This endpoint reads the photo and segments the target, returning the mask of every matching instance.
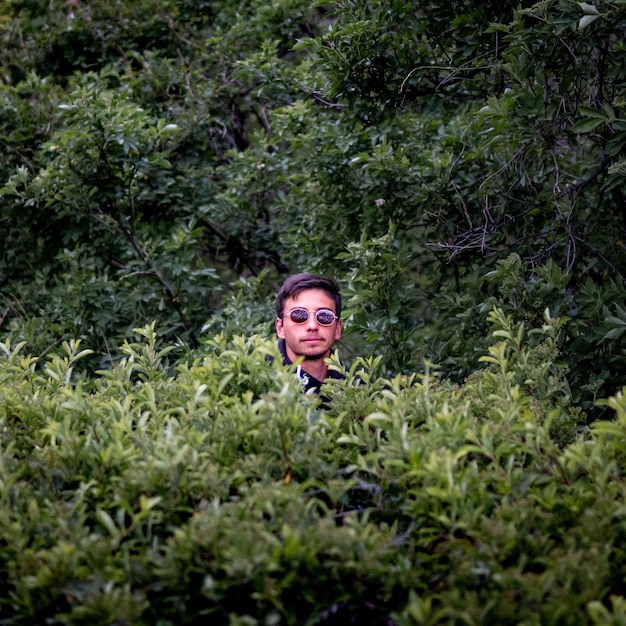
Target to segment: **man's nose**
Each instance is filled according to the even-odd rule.
[[[316,320],[315,315],[311,314],[309,314],[309,316],[306,322],[307,329],[317,329],[318,324]]]

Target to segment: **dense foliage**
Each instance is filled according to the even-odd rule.
[[[618,419],[581,427],[579,410],[572,406],[561,365],[554,361],[558,320],[547,318],[543,326],[529,331],[541,341],[529,348],[527,331],[494,308],[489,319],[494,331],[484,370],[459,388],[427,374],[382,379],[376,376],[377,359],[357,359],[345,381],[332,381],[330,410],[320,412],[318,397],[303,394],[295,377],[280,365],[274,343],[255,336],[228,345],[220,336],[201,345],[202,357],[172,369],[166,358],[173,348],[160,342],[154,326],[137,329],[136,340],[121,347],[125,360],[95,378],[84,378],[80,364],[89,354],[75,341],[40,359],[25,354],[22,346],[0,345],[1,498],[0,517],[0,617],[4,623],[93,624],[366,624],[618,624],[624,622],[624,481],[626,401],[621,393],[607,403]]]
[[[307,0],[224,2],[134,2],[42,3],[13,0],[1,4],[2,71],[0,129],[6,149],[1,154],[3,248],[0,255],[1,328],[15,341],[26,340],[36,354],[64,340],[79,338],[96,353],[90,360],[94,370],[120,358],[112,352],[135,327],[158,318],[163,334],[197,348],[203,332],[270,333],[271,296],[285,274],[307,269],[336,276],[349,296],[344,355],[380,355],[386,374],[421,372],[425,358],[458,383],[476,369],[486,334],[485,316],[496,303],[521,322],[540,323],[546,305],[554,317],[567,318],[559,340],[576,401],[593,414],[595,399],[618,391],[624,364],[624,154],[626,123],[624,104],[626,7],[622,1],[458,2],[353,1],[314,5]]]
[[[626,2],[622,0],[461,1],[349,0],[318,4],[307,0],[108,0],[47,2],[0,0],[0,484],[0,619],[8,623],[198,623],[207,615],[228,624],[624,623],[622,548],[626,345],[626,202]],[[324,414],[273,361],[273,295],[286,274],[307,270],[336,277],[345,294],[344,335],[338,350],[350,375],[329,389],[333,408]]]

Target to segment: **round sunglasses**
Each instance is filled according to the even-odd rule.
[[[331,326],[333,323],[340,318],[332,311],[329,309],[323,308],[315,311],[314,315],[317,323],[323,326]],[[291,321],[297,324],[305,323],[309,317],[309,310],[302,307],[295,307],[288,312],[287,315]]]

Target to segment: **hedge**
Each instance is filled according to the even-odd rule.
[[[321,411],[318,397],[303,394],[295,377],[280,364],[274,342],[260,336],[203,338],[197,354],[181,353],[176,345],[163,345],[154,324],[136,330],[135,338],[120,347],[126,358],[93,378],[79,370],[86,353],[76,341],[39,358],[24,353],[24,345],[0,344],[0,622],[7,624],[384,624],[625,624],[624,600],[626,511],[626,400],[623,392],[605,401],[613,417],[587,425],[585,416],[572,405],[553,339],[559,322],[546,315],[545,326],[527,331],[495,310],[491,312],[492,337],[485,368],[458,386],[440,379],[433,365],[422,375],[379,378],[376,358],[358,359],[345,371],[347,379],[327,384],[330,408]]]

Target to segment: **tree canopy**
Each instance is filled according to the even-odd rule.
[[[592,412],[595,399],[619,388],[626,326],[624,279],[624,154],[626,142],[624,39],[626,8],[622,1],[463,2],[343,1],[330,4],[296,0],[229,2],[154,1],[42,3],[10,0],[1,9],[2,68],[0,129],[3,137],[0,281],[2,332],[40,352],[72,337],[93,348],[92,367],[108,367],[120,356],[111,352],[136,327],[156,318],[164,335],[195,349],[204,333],[247,334],[271,329],[271,296],[285,274],[307,269],[335,276],[347,296],[345,356],[380,354],[384,373],[421,371],[425,359],[458,382],[475,370],[487,335],[486,315],[496,302],[517,320],[540,324],[545,310],[563,322],[559,343],[578,402]]]

